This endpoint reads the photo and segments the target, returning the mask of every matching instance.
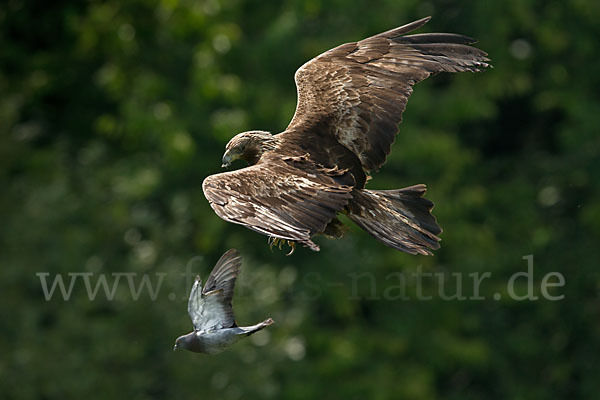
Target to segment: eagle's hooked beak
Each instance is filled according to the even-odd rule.
[[[229,152],[230,151],[226,151],[223,156],[222,159],[222,163],[221,167],[224,168],[229,167],[231,164],[233,160],[233,158]]]

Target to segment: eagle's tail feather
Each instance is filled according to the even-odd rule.
[[[348,205],[348,217],[367,232],[378,240],[391,247],[412,254],[432,255],[431,251],[440,248],[438,241],[442,240],[437,236],[442,230],[431,213],[434,204],[423,197],[426,191],[426,186],[421,184],[395,190],[358,190],[353,192],[353,198]]]

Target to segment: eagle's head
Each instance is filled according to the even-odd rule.
[[[266,151],[273,150],[275,147],[276,138],[270,133],[265,131],[246,131],[238,134],[231,139],[226,146],[222,161],[222,167],[228,167],[234,160],[241,159],[246,161],[251,165],[255,164]]]

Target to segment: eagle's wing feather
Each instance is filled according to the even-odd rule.
[[[216,264],[203,287],[201,285],[200,277],[197,277],[191,291],[188,303],[188,313],[192,321],[195,330],[219,329],[231,327],[235,325],[232,303],[233,291],[236,279],[239,274],[241,263],[241,258],[239,254],[236,250],[232,249],[223,254],[223,255]]]
[[[345,44],[328,51],[311,60],[298,69],[295,75],[298,97],[296,112],[286,131],[315,131],[334,136],[340,144],[352,151],[360,160],[365,171],[377,169],[384,163],[396,135],[401,118],[414,84],[438,72],[477,71],[488,66],[489,59],[484,51],[470,46],[476,40],[462,35],[442,33],[431,33],[401,36],[422,26],[429,21],[429,17],[357,42]],[[325,160],[316,160],[325,165],[331,165]]]
[[[274,154],[263,159],[257,164],[243,169],[214,175],[207,177],[203,183],[203,191],[214,211],[222,218],[230,222],[236,223],[272,237],[298,242],[317,251],[319,247],[309,239],[312,235],[322,232],[338,211],[342,210],[351,198],[352,184],[348,184],[349,175],[345,171],[320,169],[314,166],[304,157],[284,157]]]

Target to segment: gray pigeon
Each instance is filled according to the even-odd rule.
[[[232,304],[231,305],[235,282],[241,266],[241,257],[236,249],[229,249],[218,261],[203,287],[201,287],[201,280],[198,275],[191,291],[188,306],[188,313],[193,323],[194,331],[190,333],[177,338],[174,349],[183,348],[193,352],[213,354],[219,353],[238,341],[274,323],[274,321],[270,318],[256,325],[245,327],[238,327],[234,319]]]

